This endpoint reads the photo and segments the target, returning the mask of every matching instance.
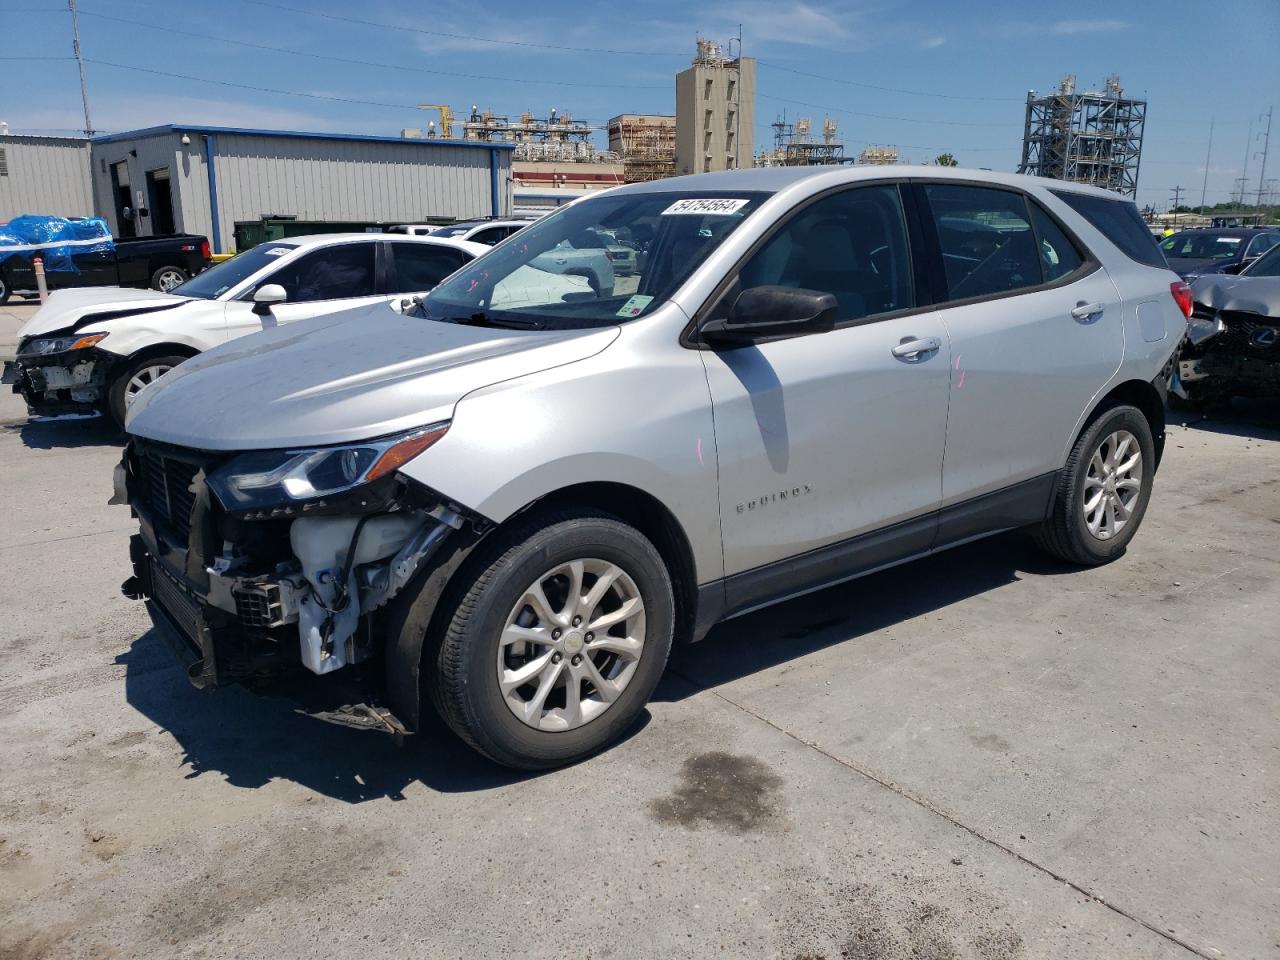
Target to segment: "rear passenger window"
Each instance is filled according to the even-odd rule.
[[[957,300],[1003,293],[1041,284],[1043,280],[1036,239],[1029,221],[1026,200],[1018,193],[966,185],[935,184],[924,187],[940,243],[944,264],[948,299]]]
[[[422,293],[432,289],[471,258],[461,251],[426,243],[406,243],[393,242],[391,246],[394,264],[394,275],[387,293]]]
[[[1114,200],[1068,191],[1054,190],[1054,194],[1084,218],[1132,260],[1153,267],[1169,268],[1167,262],[1150,230],[1144,222],[1132,202],[1118,199]]]
[[[1052,282],[1077,270],[1083,264],[1083,258],[1075,246],[1058,225],[1042,210],[1036,204],[1031,203],[1032,221],[1038,237],[1041,264],[1045,282]]]
[[[801,210],[750,259],[738,274],[741,287],[776,286],[809,289],[834,295],[838,306],[837,321],[848,321],[914,306],[908,247],[899,195],[896,186],[854,188],[822,199]]]

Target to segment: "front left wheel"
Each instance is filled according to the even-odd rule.
[[[112,382],[108,389],[107,406],[108,412],[119,427],[123,428],[128,406],[141,391],[169,371],[184,361],[186,357],[178,356],[147,357],[130,363]]]
[[[674,595],[669,573],[656,548],[638,530],[612,517],[591,513],[565,513],[516,526],[481,546],[461,575],[469,579],[441,639],[434,664],[428,665],[433,703],[450,727],[474,748],[502,765],[525,769],[551,768],[581,760],[613,742],[633,725],[658,683],[670,650],[674,624]]]

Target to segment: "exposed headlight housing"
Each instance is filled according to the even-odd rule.
[[[1196,345],[1224,332],[1226,328],[1222,319],[1215,314],[1211,319],[1193,315],[1188,321],[1186,335],[1189,342]]]
[[[24,345],[18,356],[41,356],[73,351],[94,346],[106,338],[108,334],[104,333],[88,334],[78,334],[36,339]]]
[[[299,504],[344,494],[388,475],[443,437],[450,425],[447,421],[389,437],[334,447],[270,451],[254,451],[238,456],[209,474],[206,479],[208,486],[226,510],[239,513]]]

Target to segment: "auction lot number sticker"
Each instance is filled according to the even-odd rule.
[[[713,198],[699,199],[691,198],[677,201],[662,212],[662,216],[687,214],[698,215],[732,215],[749,203],[748,199]]]

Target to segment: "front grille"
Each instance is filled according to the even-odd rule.
[[[199,637],[202,619],[198,602],[173,580],[169,574],[153,560],[150,566],[150,575],[152,590],[152,599],[159,605],[192,645],[199,651],[200,647]]]
[[[186,544],[189,538],[191,512],[195,497],[190,487],[200,467],[196,463],[166,455],[161,451],[147,448],[139,458],[141,477],[140,491],[148,512],[156,523],[164,528],[177,543]]]
[[[1256,314],[1233,311],[1221,311],[1219,315],[1226,326],[1225,332],[1205,343],[1214,352],[1228,352],[1238,355],[1243,354],[1257,357],[1261,359],[1280,359],[1280,338],[1272,339],[1269,345],[1259,346],[1252,339],[1258,330],[1278,331],[1276,323],[1261,322]]]

